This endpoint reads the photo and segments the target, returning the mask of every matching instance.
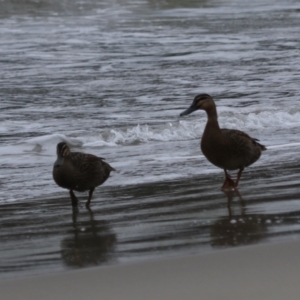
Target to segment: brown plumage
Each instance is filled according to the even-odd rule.
[[[189,114],[199,109],[206,111],[208,119],[206,125],[201,141],[201,149],[205,157],[213,164],[218,167],[223,169],[225,173],[225,180],[222,189],[231,189],[237,187],[243,170],[246,167],[252,164],[258,160],[263,150],[267,150],[265,146],[260,144],[257,139],[251,137],[242,131],[230,129],[220,129],[218,121],[216,106],[211,96],[207,94],[200,94],[195,97],[191,106],[179,115],[182,116]],[[226,170],[238,170],[239,170],[236,182],[234,182]]]
[[[54,164],[53,169],[53,178],[57,185],[63,188],[69,189],[73,207],[77,205],[78,201],[73,191],[73,190],[81,192],[89,190],[89,196],[85,206],[89,207],[94,189],[105,182],[108,178],[111,171],[116,171],[112,167],[101,158],[94,155],[77,152],[70,152],[69,146],[65,142],[57,143],[57,159]]]

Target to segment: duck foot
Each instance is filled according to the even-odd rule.
[[[230,178],[231,179],[227,178],[226,178],[223,184],[221,189],[225,191],[230,191],[236,188],[236,183]]]
[[[78,199],[77,198],[72,190],[69,191],[72,203],[73,208],[74,207],[77,207],[78,203]]]
[[[233,181],[231,177],[226,170],[224,170],[225,174],[225,180],[223,184],[221,189],[225,191],[230,191],[236,188],[237,185],[236,182]]]
[[[225,180],[221,189],[227,191],[231,190],[236,189],[239,183],[242,173],[244,169],[245,168],[240,168],[238,173],[237,175],[237,179],[235,183],[234,179],[233,181],[230,175],[228,174],[227,170],[224,169],[225,175]]]

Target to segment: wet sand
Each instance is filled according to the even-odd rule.
[[[84,206],[87,195],[81,194],[79,198],[80,202],[78,209],[72,209],[67,191],[61,190],[49,198],[31,199],[1,205],[0,224],[1,228],[0,235],[1,240],[0,251],[1,262],[0,267],[0,280],[46,274],[97,266],[115,265],[155,259],[160,259],[211,252],[221,249],[250,245],[278,242],[287,242],[299,238],[300,226],[299,182],[300,165],[286,163],[285,168],[275,164],[263,170],[260,166],[248,168],[243,175],[239,190],[228,193],[221,192],[220,188],[223,178],[223,173],[197,175],[177,180],[120,187],[104,186],[96,190],[89,211]]]
[[[259,246],[241,247],[237,249],[225,250],[207,254],[129,264],[118,266],[88,269],[81,271],[50,275],[41,277],[10,281],[0,283],[1,297],[7,300],[29,299],[33,300],[38,299],[50,300],[55,299],[100,299],[113,300],[120,299],[124,300],[141,299],[145,300],[188,299],[220,299],[267,300],[298,299],[300,295],[299,277],[300,273],[300,262],[298,258],[299,254],[300,242],[292,242]]]

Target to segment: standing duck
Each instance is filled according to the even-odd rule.
[[[249,166],[258,160],[262,151],[266,150],[265,146],[260,144],[257,139],[251,137],[242,131],[230,129],[222,129],[219,127],[216,106],[212,97],[207,94],[200,94],[195,97],[191,106],[180,114],[180,116],[187,115],[199,109],[206,111],[208,119],[202,136],[201,145],[201,149],[205,157],[214,165],[224,170],[225,174],[225,180],[222,189],[225,190],[230,190],[237,187],[243,171],[245,167]],[[236,181],[232,180],[227,170],[239,170],[238,172]]]
[[[69,189],[70,196],[72,201],[72,206],[77,206],[78,201],[73,191],[73,190],[81,192],[89,190],[89,196],[85,207],[89,207],[94,189],[106,181],[109,176],[111,171],[116,171],[109,164],[103,161],[103,159],[94,155],[77,152],[71,152],[69,146],[64,142],[57,143],[57,159],[54,164],[53,169],[53,178],[57,185],[63,188]]]

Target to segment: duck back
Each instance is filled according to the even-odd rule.
[[[113,168],[101,158],[94,155],[76,152],[71,152],[68,158],[64,158],[63,163],[59,165],[54,164],[53,171],[53,177],[55,182],[60,186],[64,188],[73,190],[78,191],[85,191],[100,185],[105,182],[108,178],[111,171],[114,171],[114,168]]]
[[[247,134],[243,132],[238,130],[226,129],[221,129],[217,132],[212,131],[214,130],[209,130],[204,132],[201,142],[201,149],[206,158],[213,164],[218,167],[225,169],[230,170],[242,169],[252,164],[258,160],[261,155],[261,151],[266,150],[266,147],[260,144],[257,139],[252,138]]]

